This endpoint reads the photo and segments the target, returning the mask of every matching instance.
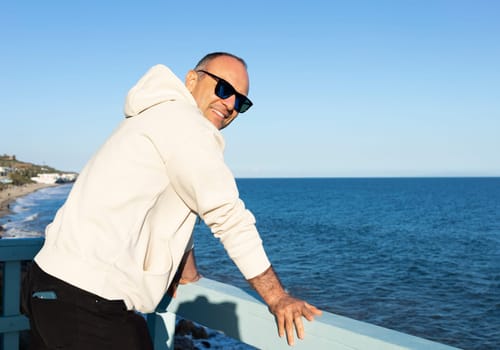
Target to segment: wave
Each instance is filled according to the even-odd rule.
[[[50,199],[59,196],[67,196],[69,188],[71,188],[72,184],[68,185],[61,185],[53,187],[49,187],[43,188],[34,192],[30,195],[33,199],[40,200]]]
[[[16,227],[11,228],[5,227],[7,225],[4,225],[4,228],[6,228],[6,232],[2,235],[2,239],[7,238],[25,238],[38,237],[42,237],[44,233],[36,231],[26,230]]]
[[[24,212],[35,205],[36,205],[36,201],[30,198],[21,197],[14,201],[14,202],[10,207],[11,212],[15,214]]]
[[[34,214],[27,216],[23,221],[23,222],[27,222],[32,221],[37,219],[39,215],[39,213],[34,213]]]

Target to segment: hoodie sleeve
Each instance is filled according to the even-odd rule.
[[[255,225],[255,218],[240,199],[236,183],[233,175],[225,163],[223,156],[223,147],[224,143],[220,132],[202,116],[198,109],[186,104],[175,101],[171,101],[154,108],[151,112],[157,111],[164,115],[175,115],[175,126],[166,133],[158,133],[154,142],[161,151],[168,178],[175,191],[188,207],[199,215],[210,228],[215,237],[220,239],[230,257],[238,267],[246,279],[250,279],[264,272],[271,265],[263,248],[262,241]]]

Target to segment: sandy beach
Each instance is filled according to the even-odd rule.
[[[0,191],[0,217],[1,217],[9,213],[9,204],[17,198],[38,190],[44,188],[57,185],[53,184],[46,184],[35,183],[31,184],[28,184],[20,186],[13,186],[11,185],[7,187]]]

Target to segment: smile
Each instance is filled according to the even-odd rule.
[[[215,109],[212,109],[215,113],[216,114],[222,118],[223,119],[225,119],[229,117],[229,116],[226,115],[219,111]]]

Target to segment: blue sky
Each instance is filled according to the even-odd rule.
[[[393,176],[500,176],[500,2],[480,0],[306,1],[201,1],[8,1],[0,4],[0,104],[0,153],[15,154],[18,159],[50,165],[63,170],[79,171],[122,119],[123,101],[128,90],[153,64],[164,63],[182,78],[206,52],[228,51],[246,58],[251,78],[250,96],[255,105],[223,132],[226,139],[226,160],[237,177],[281,177],[324,176],[338,177]]]

